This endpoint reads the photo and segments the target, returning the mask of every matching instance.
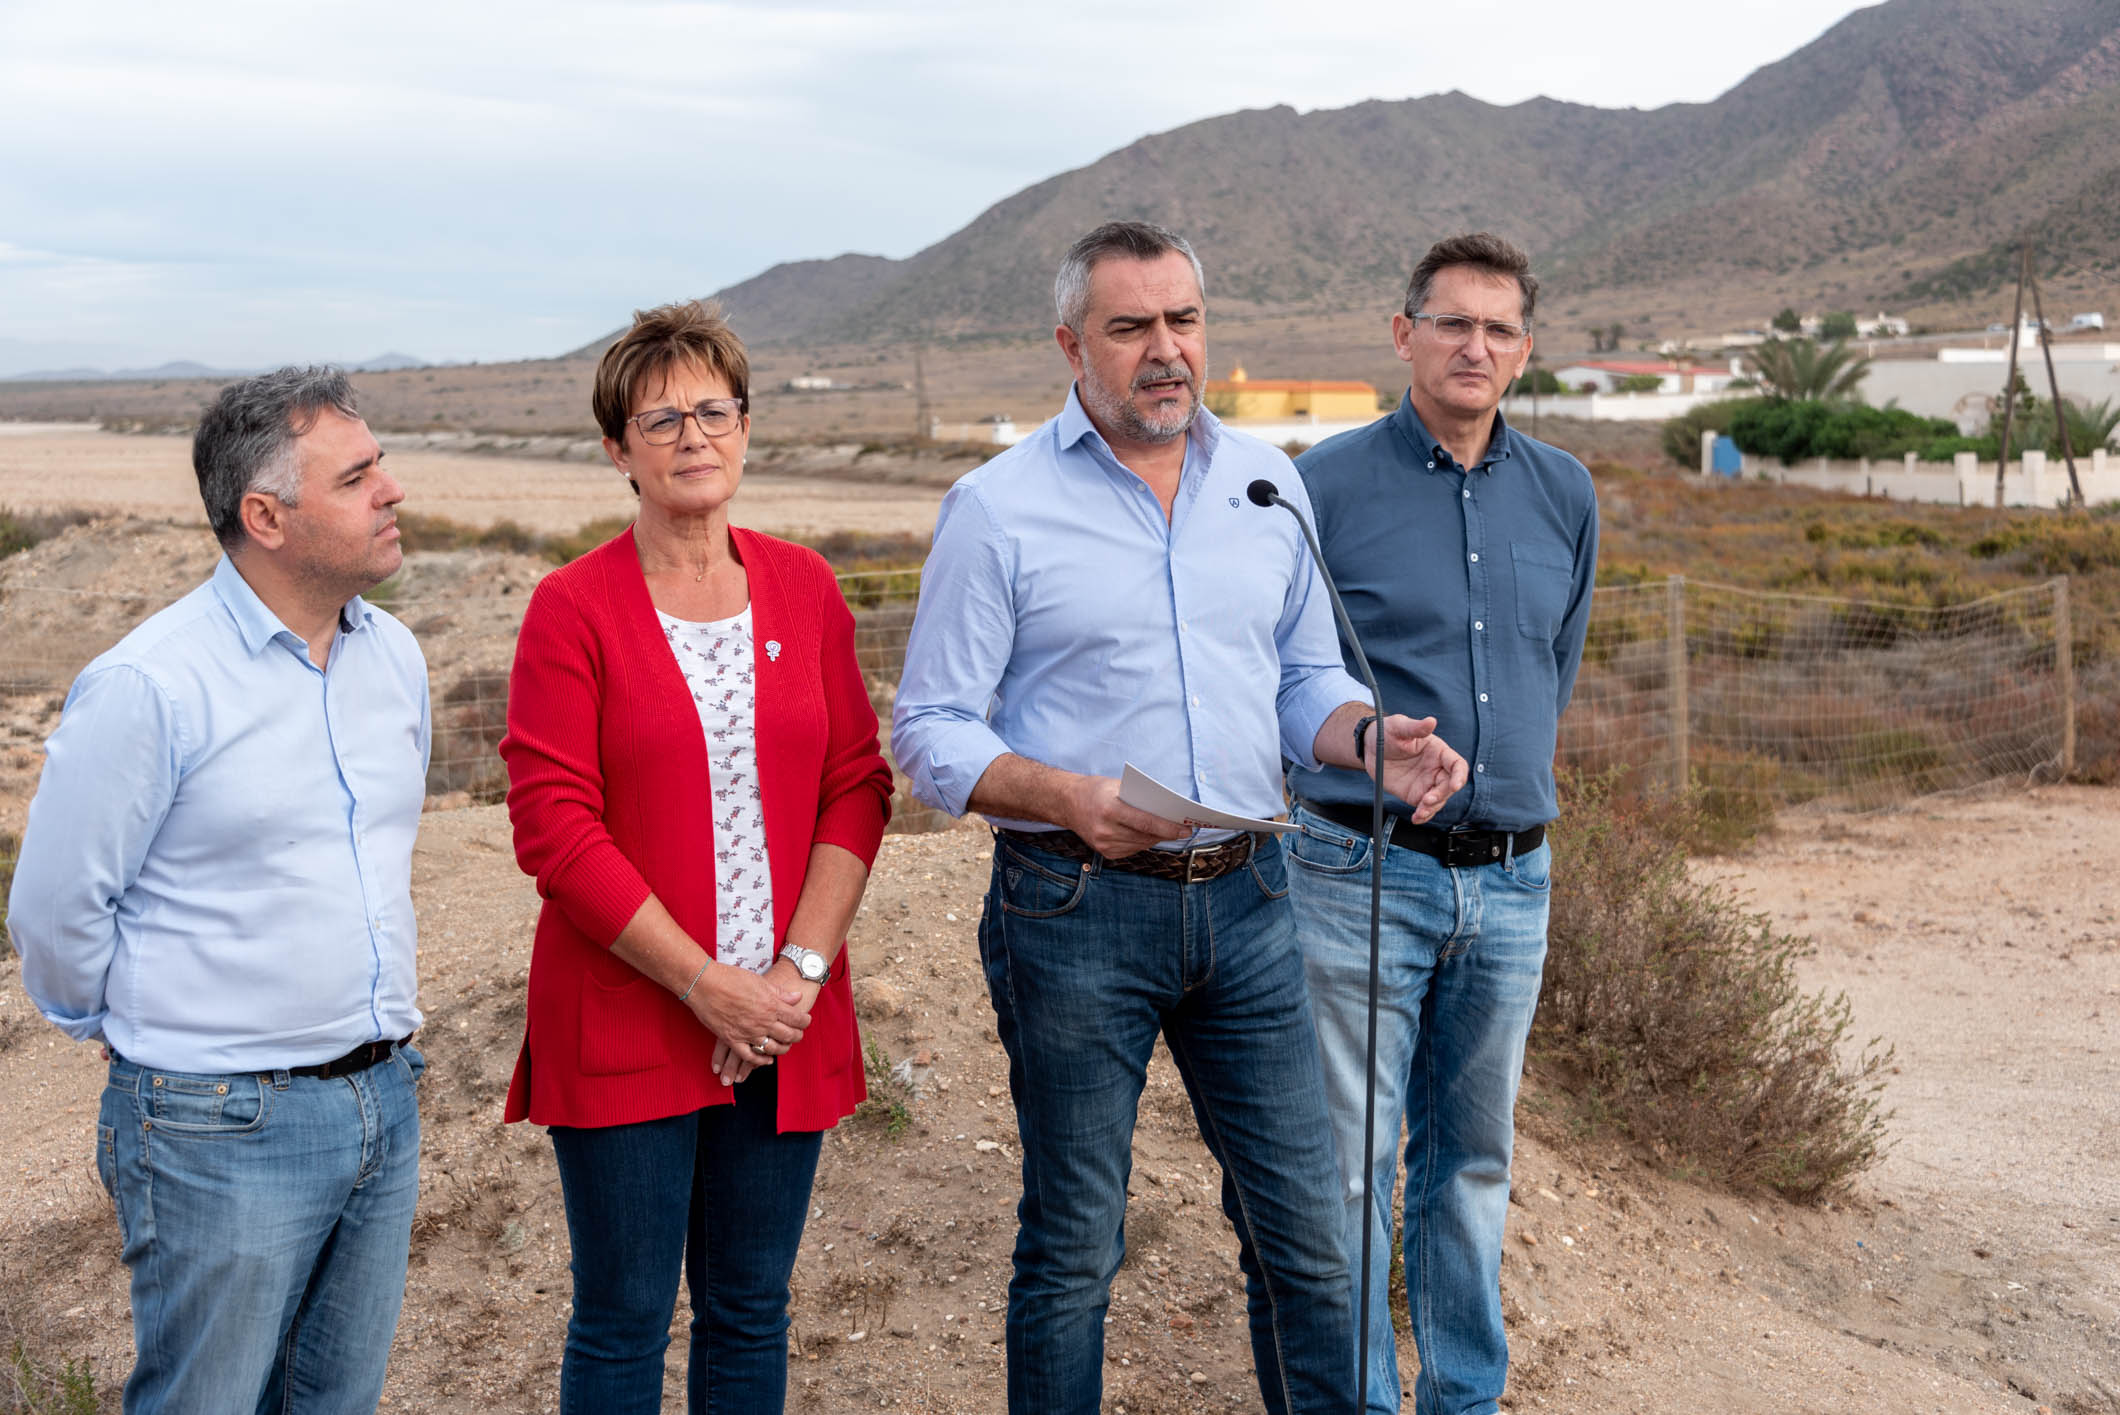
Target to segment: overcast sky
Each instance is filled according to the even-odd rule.
[[[0,0],[0,375],[57,364],[137,365],[184,357],[228,367],[406,352],[428,360],[503,359],[559,353],[621,323],[636,305],[710,292],[782,260],[863,251],[901,258],[951,233],[997,199],[1146,135],[1220,113],[1285,103],[1306,111],[1457,89],[1503,105],[1539,95],[1613,107],[1709,100],[1861,7],[1855,0],[1635,0],[1624,6],[1533,0],[1491,6],[1416,0],[1227,1],[1165,9],[1109,0],[928,0],[924,3],[673,3],[516,0],[507,6],[367,0],[363,3]]]

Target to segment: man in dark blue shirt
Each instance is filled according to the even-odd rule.
[[[1484,232],[1438,242],[1415,267],[1404,310],[1391,318],[1394,346],[1412,373],[1408,396],[1389,417],[1322,443],[1300,458],[1325,558],[1378,677],[1386,711],[1438,718],[1438,731],[1473,763],[1468,783],[1423,827],[1409,823],[1406,803],[1388,797],[1375,1140],[1367,1213],[1362,1198],[1371,786],[1363,771],[1334,767],[1291,771],[1298,825],[1289,876],[1334,1117],[1352,1269],[1368,1222],[1376,1255],[1388,1254],[1398,1131],[1408,1125],[1405,1273],[1420,1370],[1414,1393],[1417,1415],[1484,1415],[1497,1410],[1508,1366],[1498,1283],[1517,1089],[1545,956],[1550,854],[1543,827],[1557,812],[1553,763],[1558,719],[1570,696],[1585,637],[1596,553],[1597,511],[1591,479],[1576,458],[1509,428],[1498,404],[1529,359],[1537,282],[1521,249]],[[1396,1412],[1401,1392],[1381,1256],[1372,1263],[1367,1411]]]

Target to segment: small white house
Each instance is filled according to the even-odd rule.
[[[1733,358],[1727,369],[1706,365],[1683,365],[1666,361],[1634,360],[1593,360],[1556,368],[1553,373],[1563,386],[1573,392],[1592,391],[1603,394],[1618,392],[1621,383],[1626,379],[1650,376],[1657,378],[1656,393],[1719,393],[1741,374],[1741,363]]]
[[[2102,312],[2085,312],[2072,316],[2067,327],[2068,331],[2104,330],[2106,326]]]

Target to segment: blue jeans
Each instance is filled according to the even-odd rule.
[[[653,1121],[594,1128],[551,1127],[572,1248],[573,1304],[563,1353],[560,1408],[564,1415],[652,1415],[662,1409],[665,1354],[681,1264],[692,1303],[687,1408],[696,1415],[779,1415],[786,1395],[789,1286],[821,1150],[822,1132],[777,1132],[777,1066],[766,1066],[735,1086],[735,1103]]]
[[[1222,1203],[1239,1239],[1256,1371],[1266,1408],[1275,1415],[1342,1414],[1353,1407],[1353,1334],[1333,1157],[1314,1037],[1288,908],[1282,851],[1270,842],[1248,865],[1207,883],[1187,884],[1125,873],[997,839],[991,883],[980,925],[981,957],[1005,1050],[1023,1153],[1021,1202],[1006,1330],[1009,1409],[1017,1415],[1092,1415],[1099,1409],[1108,1290],[1124,1253],[1123,1225],[1136,1112],[1156,1038],[1163,1035],[1191,1099],[1202,1137],[1223,1170]]]
[[[373,1412],[378,1404],[405,1286],[420,1137],[415,1084],[425,1061],[408,1046],[363,1071],[331,1080],[280,1073],[208,1075],[153,1070],[114,1056],[101,1102],[96,1155],[100,1178],[114,1201],[131,1288],[137,1362],[123,1394],[126,1412]]]
[[[1506,1377],[1507,1351],[1500,1304],[1499,1267],[1509,1189],[1515,1101],[1545,958],[1551,847],[1543,845],[1511,861],[1455,870],[1419,852],[1388,846],[1383,873],[1375,1141],[1372,1153],[1370,1359],[1366,1409],[1387,1414],[1399,1408],[1400,1386],[1387,1293],[1396,1148],[1402,1117],[1408,1130],[1405,1265],[1412,1330],[1421,1363],[1414,1396],[1417,1415],[1485,1415],[1496,1410]],[[1368,963],[1369,839],[1298,806],[1291,889],[1323,1058],[1346,1200],[1346,1242],[1357,1283],[1364,1220],[1358,1156],[1363,1138]]]

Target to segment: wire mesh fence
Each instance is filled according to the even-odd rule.
[[[1713,801],[1763,813],[1809,801],[1871,809],[1931,793],[2067,771],[2071,763],[2074,699],[2066,579],[1945,608],[1925,608],[1752,591],[1677,579],[1599,589],[1574,703],[1562,724],[1560,756],[1564,765],[1629,774],[1642,782],[1690,783]],[[437,805],[498,802],[507,785],[496,747],[505,729],[509,664],[526,593],[383,599],[421,641],[430,665],[434,742],[427,789]],[[0,596],[0,750],[25,797],[69,684],[84,665],[176,593],[118,593],[17,587]],[[889,723],[920,580],[916,570],[845,575],[840,583],[856,618],[856,653],[878,717]],[[912,799],[898,774],[892,830],[932,830],[947,819]],[[12,871],[14,840],[0,831],[0,881]]]

